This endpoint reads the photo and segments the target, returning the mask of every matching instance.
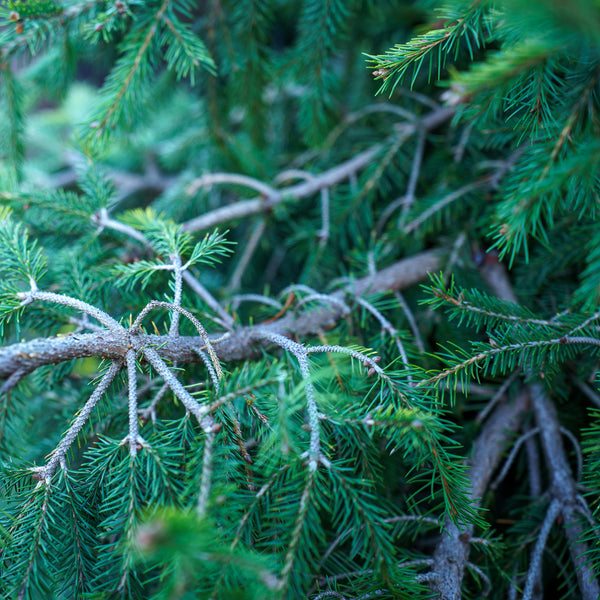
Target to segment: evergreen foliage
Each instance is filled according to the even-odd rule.
[[[174,599],[559,598],[595,600],[600,596],[600,395],[599,391],[600,271],[600,9],[596,1],[398,2],[383,0],[248,0],[18,1],[0,6],[0,435],[0,593],[6,599]]]

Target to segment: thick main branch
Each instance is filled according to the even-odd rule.
[[[200,336],[180,337],[139,334],[132,336],[125,331],[109,330],[86,334],[72,334],[67,336],[37,339],[0,348],[0,379],[6,379],[16,372],[23,376],[42,366],[85,357],[100,357],[115,360],[123,360],[133,337],[138,348],[153,346],[162,358],[183,363],[195,363],[201,360],[197,351],[206,344]],[[443,253],[438,251],[428,251],[400,261],[382,270],[375,275],[356,280],[347,289],[334,292],[331,296],[341,301],[347,290],[358,295],[396,290],[408,287],[424,279],[428,272],[439,270],[442,265]],[[334,325],[343,315],[343,308],[335,302],[329,306],[296,314],[292,312],[279,320],[261,325],[261,329],[285,336],[303,336],[316,334]],[[255,357],[260,354],[260,343],[251,335],[252,327],[239,327],[220,342],[213,341],[215,352],[221,361],[240,360]],[[214,340],[223,336],[210,336]]]

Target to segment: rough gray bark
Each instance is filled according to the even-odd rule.
[[[137,349],[149,345],[154,346],[163,358],[182,363],[193,363],[201,361],[196,350],[205,345],[200,337],[178,337],[112,332],[106,331],[82,334],[77,333],[61,337],[37,339],[0,348],[0,379],[7,380],[18,372],[18,379],[44,365],[55,364],[77,358],[94,356],[115,359],[123,358],[130,344]],[[439,270],[442,265],[443,253],[439,251],[427,251],[400,261],[382,270],[375,275],[359,279],[343,290],[339,290],[330,295],[339,301],[349,293],[360,295],[396,290],[408,287],[424,279],[428,272]],[[297,335],[301,337],[318,333],[334,325],[343,315],[343,308],[335,302],[326,306],[296,314],[292,311],[274,322],[261,325],[261,329],[287,336]],[[227,361],[241,360],[258,356],[261,343],[251,336],[252,327],[239,327],[225,337],[222,341],[214,342],[215,351],[220,360]],[[218,340],[223,334],[211,336],[213,340]]]
[[[555,408],[542,384],[534,381],[527,386],[537,424],[540,430],[541,441],[546,464],[551,480],[548,492],[551,500],[557,500],[560,504],[560,512],[564,532],[568,542],[570,556],[575,566],[582,600],[598,600],[600,596],[600,585],[597,578],[597,574],[593,573],[586,562],[587,544],[580,539],[583,529],[581,522],[581,514],[584,509],[563,447],[558,416]],[[511,302],[518,303],[503,266],[499,264],[491,264],[481,271],[489,285],[500,298]]]
[[[479,505],[482,496],[487,488],[507,446],[520,427],[525,413],[528,408],[528,398],[526,393],[522,393],[512,402],[505,402],[498,407],[485,423],[474,444],[471,456],[468,462],[470,468],[468,474],[471,490],[471,495],[474,505]],[[472,526],[461,529],[448,519],[444,526],[444,532],[434,554],[434,588],[443,600],[460,600],[462,582],[470,551],[470,541],[473,531]]]

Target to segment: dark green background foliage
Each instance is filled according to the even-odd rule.
[[[600,567],[600,396],[598,389],[600,329],[600,4],[595,0],[538,0],[393,2],[389,0],[26,1],[0,4],[0,370],[0,594],[6,599],[462,598],[597,598]]]

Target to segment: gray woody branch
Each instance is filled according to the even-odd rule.
[[[527,387],[536,421],[540,431],[541,443],[550,477],[549,495],[553,502],[557,501],[560,507],[559,511],[571,558],[575,567],[582,600],[597,600],[600,596],[600,586],[597,575],[593,573],[586,559],[588,546],[582,539],[583,528],[581,524],[581,514],[588,508],[582,502],[563,447],[558,417],[555,408],[543,386],[537,381],[533,381]],[[511,302],[518,303],[503,266],[499,264],[489,264],[481,271],[488,284],[500,298]],[[531,597],[530,585],[526,585],[523,599]]]
[[[583,531],[578,515],[582,510],[577,489],[563,448],[558,418],[554,407],[541,385],[535,382],[529,384],[513,402],[499,405],[486,422],[474,445],[469,464],[469,479],[473,504],[478,505],[502,456],[502,452],[520,427],[526,411],[533,409],[541,436],[542,446],[551,478],[549,494],[552,501],[549,508],[561,516],[572,560],[577,572],[578,581],[583,600],[597,600],[600,596],[598,581],[586,563],[587,544],[581,538]],[[462,530],[448,520],[444,526],[444,532],[434,554],[433,586],[442,600],[460,600],[463,576],[468,563],[472,526]],[[518,303],[503,265],[491,263],[482,269],[482,274],[490,287],[500,298],[511,302]],[[530,570],[523,597],[530,600],[532,584],[539,573]]]
[[[471,456],[468,461],[469,469],[468,476],[471,487],[471,496],[474,506],[479,504],[484,494],[508,444],[513,440],[515,431],[519,429],[528,406],[527,394],[523,393],[512,402],[501,404],[486,422],[474,444]],[[444,600],[460,600],[462,583],[469,556],[473,525],[461,529],[448,519],[445,524],[441,540],[434,554],[433,581],[440,598]]]
[[[41,366],[58,363],[78,358],[94,356],[115,360],[123,359],[131,343],[132,335],[124,329],[83,334],[73,334],[63,337],[37,339],[0,348],[0,379],[8,379],[18,373],[17,380]],[[348,288],[334,292],[331,297],[342,300],[348,290],[357,295],[390,291],[408,287],[424,279],[428,272],[439,270],[442,265],[443,253],[439,251],[428,251],[399,261],[371,276],[356,280]],[[344,314],[343,306],[333,303],[327,307],[295,314],[291,312],[284,317],[271,323],[261,324],[261,330],[285,336],[303,336],[315,334],[334,325]],[[181,337],[148,335],[141,332],[135,336],[139,347],[154,346],[162,358],[183,363],[195,363],[201,360],[197,351],[206,344],[201,337]],[[212,341],[218,358],[223,361],[241,360],[259,356],[261,343],[252,338],[252,327],[239,327],[221,341],[214,341],[222,335],[214,336]]]
[[[221,223],[269,211],[278,204],[287,200],[305,198],[345,180],[372,162],[383,148],[381,143],[364,151],[345,162],[303,182],[281,189],[276,189],[246,177],[237,175],[220,173],[208,174],[193,181],[188,187],[188,194],[194,194],[199,188],[217,183],[238,183],[261,191],[261,197],[239,201],[233,204],[221,207],[186,222],[181,226],[185,231],[194,232],[211,228]],[[450,119],[455,113],[455,109],[446,107],[436,109],[419,120],[399,125],[400,133],[406,138],[415,133],[433,130]]]

